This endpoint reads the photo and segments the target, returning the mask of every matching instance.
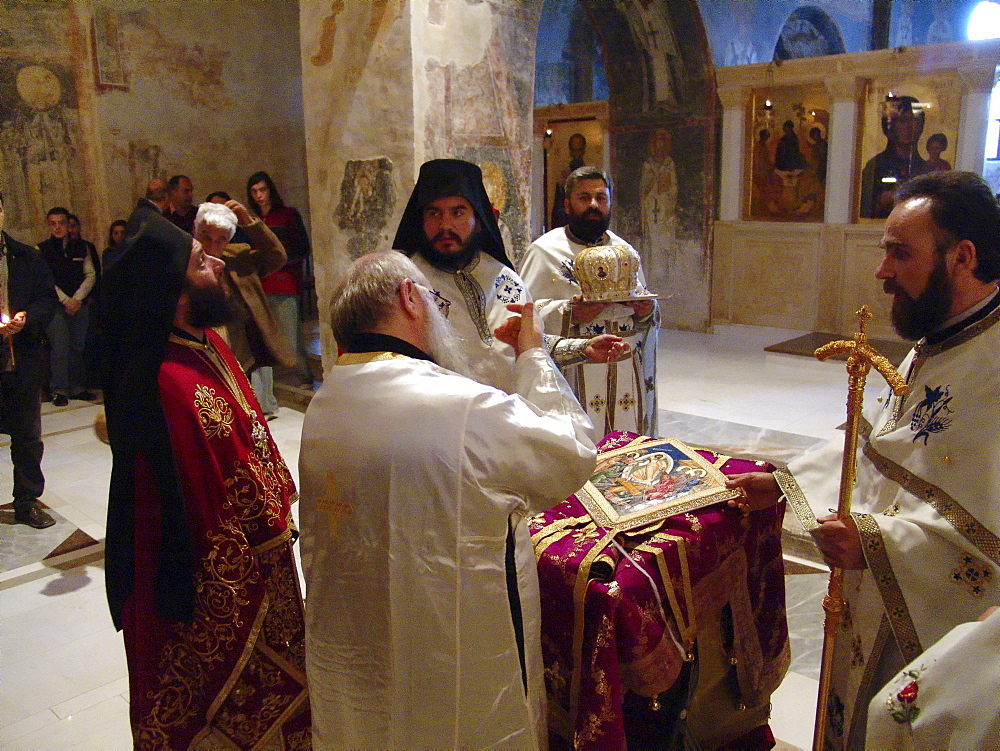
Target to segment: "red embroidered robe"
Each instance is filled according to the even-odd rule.
[[[291,547],[294,537],[289,505],[298,498],[293,481],[266,426],[260,407],[236,359],[215,332],[208,331],[205,346],[172,335],[159,375],[159,387],[184,496],[195,570],[196,606],[192,622],[171,621],[155,614],[153,587],[160,540],[160,498],[147,465],[140,456],[136,467],[135,582],[122,619],[130,681],[131,720],[135,747],[180,749],[199,743],[212,747],[309,748],[311,731],[304,662],[304,628],[302,599]]]

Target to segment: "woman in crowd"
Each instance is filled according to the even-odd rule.
[[[272,179],[267,172],[257,171],[247,179],[248,205],[280,239],[287,252],[288,260],[284,267],[262,279],[264,292],[286,338],[296,351],[298,362],[295,374],[303,385],[313,386],[301,335],[301,314],[300,297],[303,287],[304,272],[311,249],[309,239],[300,214],[295,208],[285,205]],[[252,380],[254,389],[262,408],[268,415],[276,413],[278,405],[273,392],[273,372],[270,367],[255,369]]]
[[[101,259],[103,262],[104,255],[115,248],[119,248],[124,244],[125,234],[125,229],[128,223],[124,220],[120,219],[115,221],[110,225],[108,235],[108,245],[101,255]]]

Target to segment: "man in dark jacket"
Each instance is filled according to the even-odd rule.
[[[45,350],[42,344],[43,335],[59,304],[49,267],[38,250],[13,239],[3,231],[4,223],[3,197],[0,193],[0,284],[0,430],[10,436],[13,468],[15,521],[40,529],[52,526],[56,521],[40,507],[37,499],[45,487],[41,467],[42,454],[40,385],[45,372]]]
[[[88,299],[96,280],[96,271],[86,244],[71,237],[69,233],[69,213],[64,207],[54,207],[46,214],[50,237],[40,243],[38,247],[48,264],[54,281],[55,292],[61,305],[52,318],[48,331],[51,348],[51,385],[54,406],[66,406],[69,398],[90,401],[95,398],[94,394],[83,389],[86,372],[84,356],[90,315]]]

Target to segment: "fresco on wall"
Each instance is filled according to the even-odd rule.
[[[89,204],[84,170],[81,157],[77,94],[73,75],[66,67],[47,61],[8,60],[0,61],[0,153],[2,157],[7,225],[12,234],[21,234],[23,239],[34,243],[44,235],[44,215],[52,206],[62,206],[89,218]]]
[[[121,53],[121,42],[120,25],[117,13],[106,5],[97,5],[94,10],[92,26],[95,54],[95,65],[98,87],[127,90],[127,76]]]
[[[565,182],[571,171],[586,165],[603,168],[605,163],[602,126],[597,119],[590,119],[549,120],[546,127],[553,132],[544,141],[545,174],[547,179],[545,215],[547,219],[547,231],[567,224],[565,207]]]
[[[671,248],[676,246],[677,204],[677,189],[676,166],[672,156],[672,138],[669,130],[661,129],[651,133],[646,158],[642,165],[640,181],[641,232],[653,248]]]
[[[544,0],[536,38],[534,107],[558,104],[608,100],[609,92],[606,69],[601,47],[598,43],[591,23],[579,0]]]
[[[347,252],[352,259],[376,250],[395,207],[396,188],[393,175],[393,163],[388,157],[346,161],[340,189],[340,202],[336,209],[339,229],[347,231]]]
[[[530,187],[526,178],[515,180],[512,175],[530,175],[530,151],[512,140],[512,135],[523,131],[523,122],[518,113],[531,102],[525,101],[526,89],[510,85],[521,79],[525,72],[518,67],[525,61],[512,59],[504,46],[517,40],[502,40],[494,35],[484,58],[472,65],[441,64],[431,59],[424,68],[428,95],[425,114],[424,151],[428,158],[452,156],[482,165],[492,161],[506,177],[505,207],[500,218],[511,231],[510,244],[513,256],[519,256],[525,246],[526,209]]]
[[[941,73],[911,78],[875,79],[869,83],[865,98],[860,150],[861,164],[857,211],[858,218],[886,218],[890,212],[896,187],[911,176],[952,166],[961,106],[961,88],[957,73]]]
[[[497,219],[508,257],[517,266],[526,246],[520,233],[515,231],[524,221],[525,212],[521,204],[513,167],[506,152],[499,147],[483,146],[473,146],[456,150],[456,157],[477,164],[483,172],[483,182],[494,210],[498,213]]]
[[[640,251],[648,287],[660,295],[661,314],[668,325],[697,330],[706,326],[709,314],[707,300],[709,258],[705,238],[705,224],[711,208],[705,197],[710,188],[711,177],[707,162],[712,135],[698,118],[672,120],[653,129],[629,131],[619,134],[614,143],[614,182],[612,229]],[[683,176],[683,190],[678,190],[677,176]]]
[[[807,3],[800,0],[697,0],[710,43],[714,64],[720,66],[765,62],[772,60],[779,47],[790,57],[832,53],[823,50],[850,52],[866,51],[870,49],[873,7],[873,0],[813,0]],[[819,14],[827,20],[817,21]],[[789,54],[793,50],[799,54]]]
[[[890,43],[892,47],[965,40],[970,15],[980,0],[895,0],[892,5],[892,14],[890,24]]]
[[[783,25],[774,49],[773,59],[780,60],[831,55],[845,52],[844,44],[836,23],[826,12],[813,6],[801,6],[793,11]]]
[[[802,221],[823,221],[824,213],[828,150],[829,98],[824,86],[794,86],[755,91],[751,97],[747,154],[749,153],[749,199],[745,217],[751,219]]]
[[[130,52],[130,63],[154,80],[163,93],[190,106],[216,112],[232,105],[223,76],[226,63],[232,52],[218,45],[202,42],[172,42],[145,10],[138,10],[122,14],[121,34],[123,47]]]
[[[668,19],[664,14],[659,4],[650,2],[623,3],[622,8],[633,29],[640,48],[646,56],[652,76],[652,86],[655,104],[669,106],[676,105],[684,99],[684,76],[682,62],[676,39]]]

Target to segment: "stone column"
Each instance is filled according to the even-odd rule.
[[[304,112],[315,269],[320,311],[328,310],[331,292],[348,264],[363,252],[389,249],[421,164],[433,158],[465,158],[503,176],[506,209],[503,218],[522,245],[527,236],[532,147],[531,130],[531,95],[534,66],[531,50],[541,8],[534,5],[390,0],[386,2],[299,3]],[[327,320],[320,318],[324,364],[335,361],[336,347]]]
[[[744,178],[744,146],[746,126],[746,102],[750,90],[743,87],[720,87],[717,92],[724,107],[722,129],[720,171],[720,203],[719,218],[723,221],[738,221],[742,219],[742,194],[741,189]]]
[[[840,75],[827,78],[823,81],[831,98],[831,113],[828,137],[829,148],[828,152],[824,220],[828,224],[845,224],[851,222],[854,175],[853,166],[856,160],[856,134],[860,81],[855,75]]]
[[[959,70],[962,89],[961,111],[954,169],[969,171],[982,175],[984,162],[986,130],[985,125],[989,117],[990,103],[995,74],[995,65],[977,70]]]

